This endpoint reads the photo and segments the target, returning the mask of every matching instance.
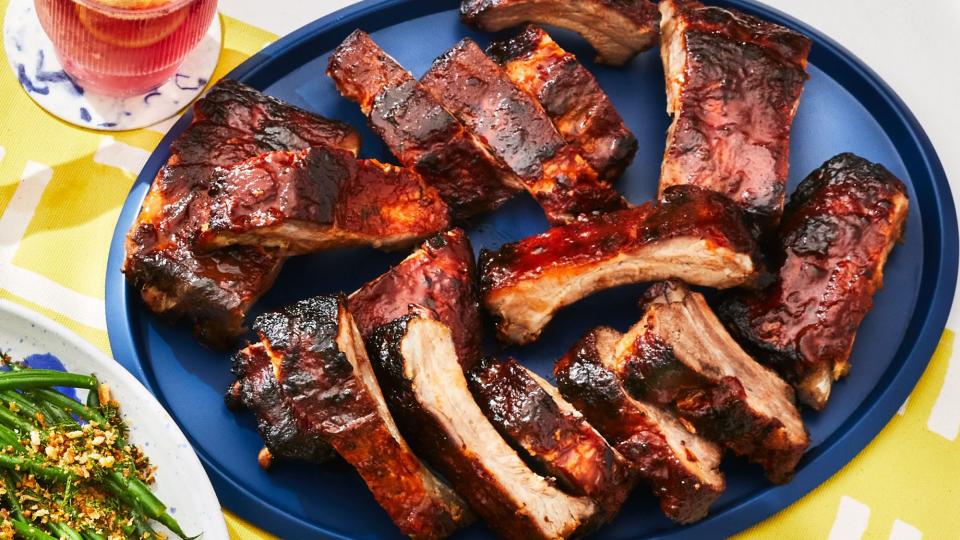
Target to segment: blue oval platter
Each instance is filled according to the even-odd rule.
[[[703,521],[682,528],[663,517],[653,497],[639,488],[615,521],[598,532],[596,538],[717,538],[745,529],[799,499],[844,466],[883,428],[917,383],[942,333],[954,293],[957,271],[957,221],[952,199],[942,167],[926,135],[906,107],[876,75],[844,49],[809,26],[762,5],[744,1],[711,2],[739,9],[800,31],[814,40],[807,82],[792,132],[789,191],[808,173],[838,152],[851,151],[884,165],[908,184],[911,206],[905,241],[894,250],[885,269],[885,284],[857,335],[850,376],[838,383],[824,413],[803,413],[813,442],[792,482],[777,487],[765,481],[759,468],[732,457],[725,460],[728,489]],[[388,538],[400,535],[355,473],[346,465],[318,466],[284,463],[265,473],[255,459],[262,445],[251,414],[228,412],[222,396],[231,382],[229,354],[212,352],[193,340],[187,325],[168,325],[149,314],[121,274],[125,236],[158,169],[168,158],[170,143],[190,122],[190,113],[178,122],[151,156],[128,196],[114,234],[106,277],[106,305],[110,341],[115,357],[156,395],[185,432],[204,464],[224,506],[263,529],[286,538]],[[354,104],[341,97],[325,73],[329,52],[357,27],[369,32],[383,48],[419,77],[437,56],[467,34],[485,46],[493,36],[472,31],[458,21],[457,1],[369,0],[324,17],[283,38],[242,64],[228,76],[311,111],[348,122],[359,129],[363,138],[362,156],[394,161]],[[636,204],[655,196],[667,125],[662,65],[657,50],[646,51],[622,69],[592,63],[593,51],[576,35],[551,30],[552,35],[591,69],[639,140],[639,154],[617,186]],[[315,294],[354,290],[405,256],[358,248],[292,259],[286,264],[273,289],[257,304],[258,313]],[[634,303],[644,287],[625,287],[591,297],[562,311],[535,344],[505,351],[547,377],[554,362],[588,329],[603,324],[624,330],[640,317]],[[519,197],[468,230],[476,251],[543,231],[547,225],[538,207],[529,198]],[[479,524],[459,534],[457,538],[487,538],[490,533]]]

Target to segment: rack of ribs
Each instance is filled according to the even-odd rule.
[[[357,103],[368,118],[369,125],[379,135],[402,164],[416,170],[436,189],[450,206],[453,216],[458,219],[467,218],[493,210],[514,195],[524,185],[501,163],[407,71],[385,52],[364,31],[356,30],[337,47],[330,57],[327,72],[343,96]]]
[[[192,247],[200,224],[209,210],[209,183],[216,171],[264,152],[301,149],[313,146],[330,146],[356,153],[360,141],[354,130],[345,124],[320,117],[293,107],[236,82],[227,80],[216,84],[193,107],[193,123],[171,144],[171,156],[154,181],[136,221],[128,234],[123,272],[150,310],[169,319],[185,317],[192,321],[197,338],[213,346],[226,347],[242,332],[246,311],[271,285],[284,259],[279,253],[260,247],[239,247],[198,254]]]
[[[686,429],[672,412],[630,396],[616,375],[615,346],[622,336],[613,329],[600,327],[589,332],[555,365],[554,372],[559,390],[633,467],[639,476],[659,499],[661,509],[669,518],[680,523],[690,523],[705,517],[710,506],[725,489],[725,480],[719,468],[722,455],[721,447]]]
[[[601,180],[575,147],[566,143],[553,125],[548,115],[532,96],[517,87],[498,64],[488,57],[474,41],[465,38],[437,59],[421,80],[422,84],[502,161],[523,183],[528,191],[543,208],[548,220],[553,224],[570,222],[582,214],[598,213],[625,207],[626,202],[613,187]]]
[[[305,150],[272,152],[259,155],[220,171],[211,185],[208,218],[201,224],[197,244],[198,249],[215,249],[235,245],[261,246],[274,249],[285,255],[302,254],[348,246],[365,245],[386,249],[405,247],[447,228],[450,224],[446,205],[435,191],[415,171],[370,160],[357,160],[351,152],[327,147],[316,147]]]
[[[690,0],[664,0],[658,5],[661,12],[661,54],[666,75],[667,111],[673,115],[661,170],[660,189],[679,184],[694,184],[723,193],[766,222],[776,223],[782,213],[787,179],[790,129],[807,75],[805,69],[811,42],[804,36],[786,28],[735,11],[709,6]]]
[[[473,251],[468,237],[462,229],[454,229],[432,237],[405,259],[382,275],[371,281],[349,296],[348,303],[362,336],[368,340],[376,328],[407,315],[411,304],[425,307],[433,311],[441,322],[451,330],[458,358],[466,370],[480,360],[482,332],[477,286],[477,276]]]
[[[604,179],[611,180],[618,178],[633,159],[637,149],[637,140],[627,128],[610,100],[591,73],[578,62],[574,55],[564,50],[539,26],[529,25],[515,37],[491,44],[487,50],[488,54],[503,67],[508,76],[519,88],[536,97],[552,120],[557,130],[567,142],[578,147],[583,157]]]
[[[613,65],[622,65],[638,53],[653,46],[657,40],[659,15],[655,3],[644,0],[461,0],[461,18],[465,24],[484,30],[495,32],[527,22],[533,22],[570,29],[583,36],[598,53],[598,61]]]
[[[795,387],[800,401],[818,410],[824,407],[830,395],[832,382],[848,373],[850,355],[858,327],[872,306],[872,296],[882,286],[883,268],[894,243],[901,238],[907,217],[909,203],[903,183],[882,166],[851,154],[839,154],[806,177],[791,198],[778,232],[782,261],[776,281],[763,292],[732,294],[722,302],[719,311],[730,329],[759,360],[777,371]]]
[[[558,310],[598,291],[625,284],[676,278],[698,285],[723,288],[744,284],[754,277],[754,240],[743,222],[740,210],[724,196],[693,186],[676,186],[665,191],[661,199],[633,208],[593,217],[588,220],[551,228],[544,233],[502,246],[496,252],[480,251],[481,301],[495,318],[499,337],[507,342],[524,343],[534,341]]]
[[[403,533],[414,538],[442,538],[470,522],[472,515],[463,500],[426,468],[412,452],[391,417],[364,346],[362,338],[343,297],[320,296],[259,316],[253,324],[260,341],[248,347],[241,355],[266,354],[282,391],[302,431],[321,438],[329,443],[339,455],[356,469],[376,499]]]
[[[599,509],[593,500],[564,493],[530,469],[490,423],[472,397],[456,353],[450,330],[423,309],[416,309],[408,316],[381,327],[375,333],[369,346],[376,372],[384,388],[387,401],[402,431],[419,455],[446,478],[499,537],[518,540],[567,538],[584,534],[596,524]]]
[[[735,452],[762,466],[770,480],[777,483],[787,482],[810,441],[793,400],[793,389],[772,371],[758,363],[745,353],[725,329],[699,293],[691,292],[680,282],[662,282],[651,286],[644,299],[645,311],[642,319],[623,336],[616,346],[617,372],[630,392],[640,398],[671,408],[697,432],[722,443]]]
[[[523,457],[537,469],[556,479],[566,492],[594,499],[603,515],[601,521],[609,521],[616,515],[633,486],[635,477],[631,464],[612,447],[552,385],[510,358],[504,361],[487,358],[467,373],[467,382],[477,403],[501,435],[522,453]]]

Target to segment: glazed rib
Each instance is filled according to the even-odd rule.
[[[673,117],[661,170],[660,190],[679,184],[694,184],[723,193],[766,221],[776,223],[782,214],[788,171],[790,129],[807,75],[805,69],[811,43],[808,38],[791,30],[735,11],[709,6],[690,0],[664,0],[658,5],[661,12],[661,54],[666,76],[667,110]]]
[[[376,328],[407,315],[411,304],[427,307],[435,313],[440,321],[450,329],[458,358],[466,370],[480,360],[483,329],[480,316],[477,286],[477,276],[473,251],[468,237],[462,229],[455,229],[434,236],[397,265],[349,296],[350,309],[364,339],[369,339]]]
[[[903,183],[882,166],[851,154],[839,154],[806,177],[792,196],[779,230],[782,264],[776,281],[765,291],[753,294],[742,293],[732,294],[723,302],[719,311],[734,334],[757,359],[776,370],[796,388],[800,401],[818,410],[824,407],[829,397],[833,381],[845,375],[850,368],[849,359],[858,327],[872,306],[872,296],[882,286],[883,268],[894,243],[901,238],[907,217],[909,203]]]
[[[595,524],[597,509],[592,499],[564,494],[528,468],[513,449],[503,440],[473,400],[456,354],[450,331],[441,323],[421,315],[412,315],[378,328],[369,347],[388,402],[403,432],[421,455],[448,480],[499,537],[518,540],[566,538],[583,533]]]
[[[464,502],[424,466],[408,447],[389,413],[357,328],[343,298],[322,296],[298,302],[281,310],[262,315],[253,323],[261,341],[251,347],[261,346],[270,357],[282,389],[298,422],[305,431],[322,436],[359,473],[376,499],[403,533],[414,538],[443,538],[469,522],[473,517]]]
[[[307,150],[269,152],[239,163],[218,174],[211,189],[209,217],[200,227],[198,246],[204,249],[214,249],[234,245],[249,245],[275,249],[286,255],[302,254],[348,246],[365,245],[386,249],[394,249],[412,244],[449,226],[447,207],[436,192],[414,171],[372,160],[356,160],[352,153],[327,147],[315,147]]]
[[[267,469],[274,458],[304,461],[312,463],[323,463],[335,457],[335,451],[319,434],[310,432],[298,423],[293,413],[291,404],[282,391],[267,348],[263,344],[257,343],[248,346],[234,355],[232,371],[237,380],[229,389],[225,397],[228,407],[235,410],[244,408],[254,413],[259,433],[264,442],[266,453],[261,452],[260,465]]]
[[[449,205],[454,218],[467,218],[493,210],[524,187],[511,171],[490,154],[488,150],[407,71],[385,52],[364,31],[356,30],[331,54],[327,72],[343,96],[357,103],[368,118],[369,125],[379,135],[402,164],[419,172],[440,194]]]
[[[284,259],[273,251],[258,247],[226,249],[204,254],[196,253],[192,247],[201,222],[209,210],[208,186],[214,171],[263,153],[278,150],[292,150],[325,145],[356,153],[360,139],[350,126],[311,114],[264,95],[235,81],[219,81],[193,108],[193,123],[171,144],[171,156],[154,181],[138,216],[127,237],[124,271],[129,282],[139,291],[144,302],[150,310],[169,319],[185,317],[194,324],[194,333],[206,344],[225,347],[242,331],[245,314],[255,300],[269,288]]]
[[[712,503],[725,490],[725,480],[719,469],[722,453],[720,447],[698,435],[687,431],[675,415],[650,403],[635,399],[627,394],[616,374],[615,346],[621,335],[613,329],[598,328],[589,332],[555,365],[554,372],[559,390],[614,447],[618,452],[631,462],[639,477],[645,481],[659,500],[662,511],[671,519],[680,523],[691,523],[704,517]]]
[[[569,493],[594,499],[603,515],[602,521],[609,521],[616,515],[632,487],[635,478],[630,464],[547,382],[525,368],[512,358],[501,361],[488,358],[467,373],[467,382],[477,403],[500,434],[516,448],[534,467],[557,479],[562,487]]]
[[[657,39],[659,14],[654,3],[642,0],[461,0],[461,19],[467,24],[486,31],[498,31],[526,22],[535,22],[570,29],[584,37],[598,53],[598,61],[614,65],[622,65],[638,53],[654,45]]]
[[[422,84],[502,161],[519,177],[528,191],[543,208],[548,220],[553,224],[569,222],[582,214],[598,213],[625,207],[627,202],[609,185],[600,181],[596,173],[574,147],[564,141],[541,106],[532,97],[514,85],[501,67],[492,60],[468,37],[437,59],[421,80]]]
[[[492,44],[487,50],[491,57],[504,67],[505,72],[518,87],[537,98],[561,135],[569,143],[578,147],[582,156],[597,172],[601,178],[612,180],[618,178],[633,159],[637,149],[637,140],[627,128],[610,100],[591,73],[578,62],[574,55],[564,50],[540,27],[531,24],[513,38]]]
[[[672,408],[697,431],[761,465],[772,482],[787,482],[810,441],[793,400],[793,391],[783,380],[748,356],[727,332],[699,293],[692,292],[679,282],[661,282],[651,287],[646,294],[644,316],[616,345],[618,372],[628,390],[636,396]]]
[[[484,305],[495,318],[499,337],[509,342],[526,343],[535,340],[557,310],[597,291],[624,284],[678,278],[697,285],[724,288],[743,284],[752,278],[755,270],[753,260],[754,242],[742,221],[740,211],[723,196],[692,186],[678,186],[667,190],[661,200],[548,230],[542,234],[504,245],[496,252],[482,251],[480,255],[481,292]]]

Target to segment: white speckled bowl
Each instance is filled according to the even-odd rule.
[[[59,359],[68,371],[87,374],[92,373],[110,386],[113,396],[121,404],[121,413],[130,428],[130,440],[142,447],[157,468],[155,492],[171,509],[171,513],[188,535],[203,533],[202,540],[220,540],[228,537],[220,506],[207,476],[192,448],[174,421],[150,393],[115,361],[66,328],[41,315],[6,301],[0,300],[0,349],[18,360],[34,355],[51,355]],[[85,391],[77,391],[81,398],[85,398]]]

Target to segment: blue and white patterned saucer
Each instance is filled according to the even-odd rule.
[[[33,0],[10,0],[4,22],[4,44],[8,60],[22,87],[35,102],[51,114],[71,124],[92,129],[115,131],[135,129],[151,125],[175,115],[203,91],[218,62],[221,46],[221,28],[219,17],[215,17],[209,30],[195,50],[189,54],[172,79],[144,95],[116,98],[88,93],[70,79],[62,69],[51,42],[41,26],[35,10]]]

